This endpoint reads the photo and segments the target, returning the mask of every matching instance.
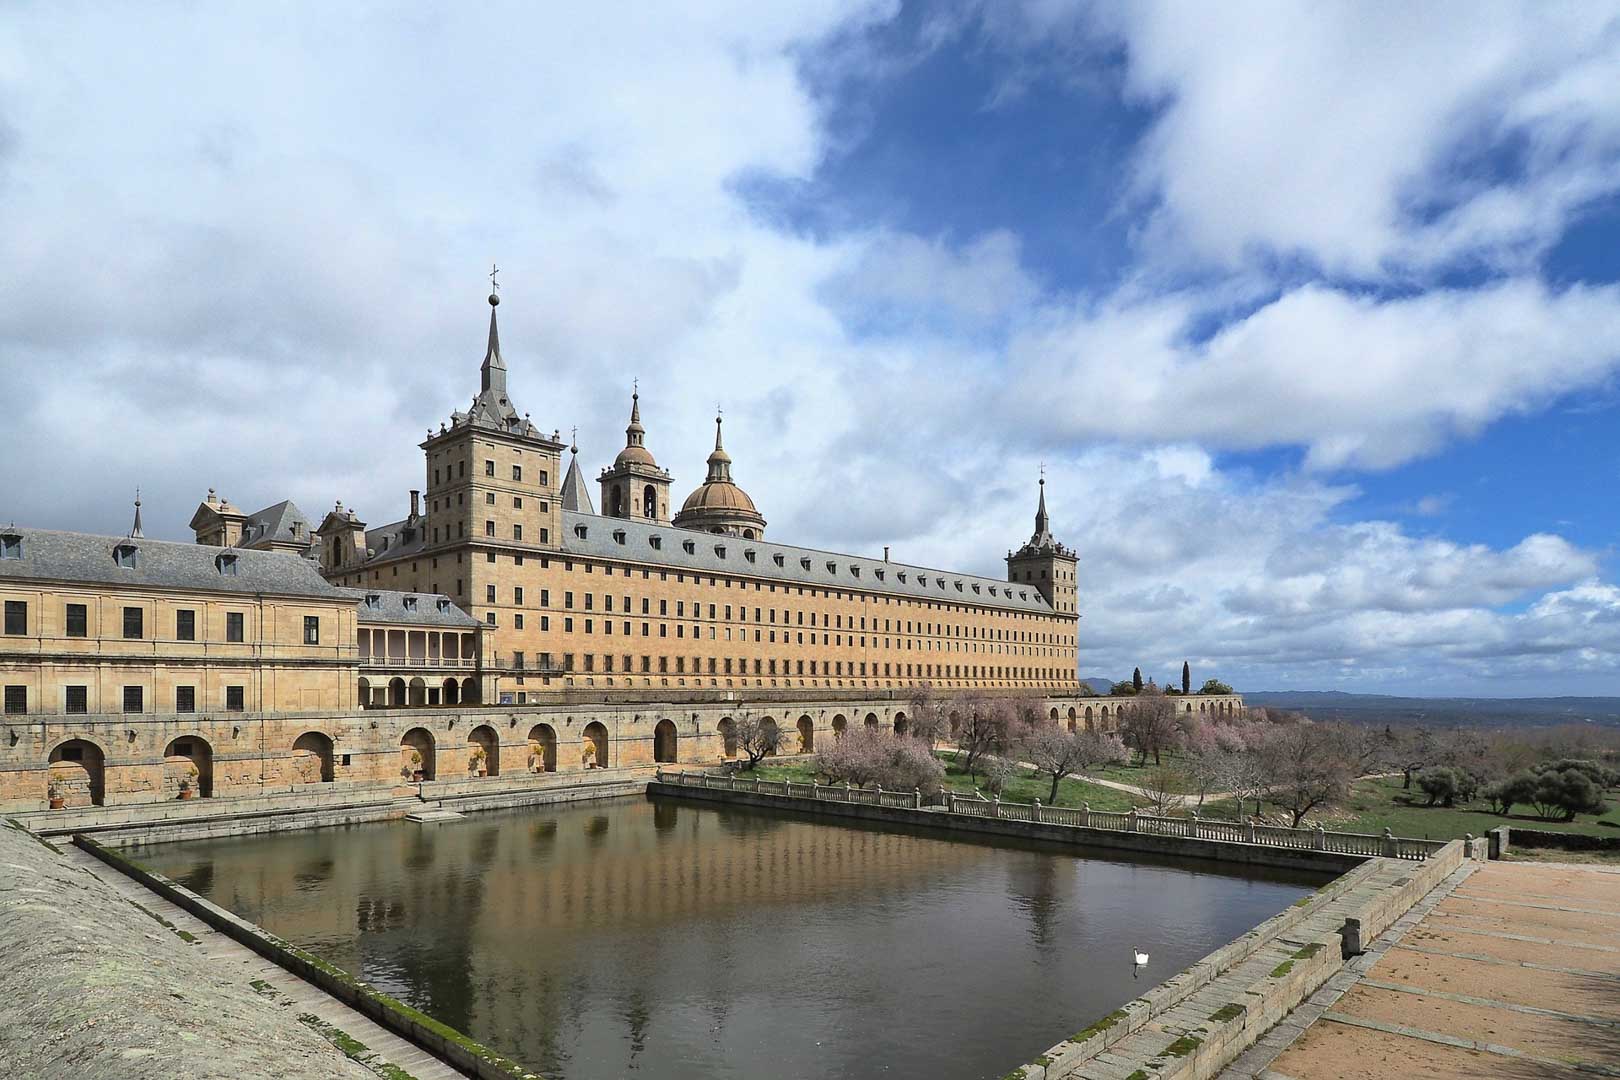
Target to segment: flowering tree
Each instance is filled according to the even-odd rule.
[[[1043,722],[1025,728],[1015,747],[1018,754],[1035,766],[1038,771],[1052,779],[1048,803],[1056,804],[1061,780],[1103,764],[1126,760],[1126,749],[1116,735],[1084,731],[1070,732],[1059,725]]]

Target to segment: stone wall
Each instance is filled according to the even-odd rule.
[[[10,1077],[74,1077],[83,1080],[126,1080],[137,1075],[200,1078],[276,1077],[288,1080],[371,1079],[375,1076],[284,1010],[222,975],[154,917],[118,895],[107,883],[73,866],[39,839],[11,825],[0,824],[0,940],[5,941],[6,961],[0,968],[0,1076]]]

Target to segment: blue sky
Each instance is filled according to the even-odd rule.
[[[1620,418],[1620,8],[1613,4],[1187,5],[845,2],[545,13],[514,5],[262,9],[226,4],[112,15],[59,5],[17,4],[0,30],[0,383],[13,433],[10,476],[51,476],[51,482],[0,484],[0,519],[51,527],[121,531],[140,484],[149,534],[176,536],[209,486],[255,508],[291,496],[313,515],[338,498],[376,524],[399,517],[423,466],[414,444],[475,389],[490,261],[505,267],[501,324],[515,400],[541,424],[578,434],[590,474],[621,446],[630,379],[640,378],[649,446],[683,486],[698,483],[719,404],[736,470],[780,539],[991,573],[1028,532],[1043,462],[1056,530],[1081,553],[1083,671],[1220,674],[1241,687],[1484,694],[1620,693],[1620,598],[1614,553]]]

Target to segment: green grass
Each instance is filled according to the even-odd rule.
[[[1359,780],[1344,811],[1349,817],[1329,826],[1335,830],[1378,834],[1388,827],[1397,837],[1451,839],[1470,833],[1477,837],[1500,825],[1530,829],[1620,837],[1620,802],[1610,793],[1610,810],[1602,816],[1579,814],[1574,822],[1548,821],[1535,816],[1532,807],[1517,805],[1508,817],[1491,813],[1486,800],[1451,808],[1425,806],[1426,797],[1415,788],[1403,792],[1401,776]]]
[[[1126,763],[1116,763],[1086,771],[1089,777],[1125,783],[1140,787],[1145,786],[1155,767],[1151,759],[1144,765],[1138,764],[1134,752]],[[1179,755],[1167,752],[1161,756],[1164,767],[1171,769],[1175,782],[1169,786],[1172,792],[1197,797],[1196,785],[1179,769],[1182,763]]]
[[[1125,812],[1144,802],[1124,792],[1076,779],[1066,779],[1060,783],[1058,800],[1055,804],[1049,802],[1051,785],[1050,778],[1021,769],[1020,774],[1008,783],[1001,796],[1004,801],[1029,803],[1038,798],[1043,804],[1076,807],[1088,802],[1093,810]],[[761,779],[777,781],[788,780],[797,783],[809,783],[817,776],[813,762],[793,762],[778,764],[763,764],[754,772],[741,773],[741,777],[750,778],[757,774]],[[939,755],[946,766],[945,787],[962,795],[974,793],[976,784],[982,791],[983,777],[970,778],[955,765],[949,752]]]

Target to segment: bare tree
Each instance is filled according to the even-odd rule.
[[[1186,779],[1183,773],[1171,766],[1157,765],[1147,770],[1140,786],[1155,812],[1161,816],[1177,812],[1185,806],[1186,797],[1182,790]]]
[[[786,734],[770,717],[758,718],[751,715],[745,715],[734,722],[733,729],[738,749],[747,759],[746,768],[752,770],[764,757],[781,753],[786,744]]]
[[[1271,780],[1270,799],[1291,814],[1293,827],[1297,827],[1312,810],[1327,807],[1347,797],[1355,769],[1340,732],[1323,725],[1305,723],[1276,728],[1267,738],[1261,756]]]
[[[1005,747],[1008,732],[1012,729],[1016,714],[1011,704],[1002,698],[991,701],[981,699],[973,700],[963,699],[956,734],[957,762],[970,777],[975,775],[976,768],[984,756]]]
[[[1120,731],[1127,745],[1136,752],[1144,764],[1150,754],[1156,765],[1162,764],[1162,752],[1175,747],[1180,731],[1175,702],[1160,694],[1144,692],[1137,697],[1120,723]]]
[[[1016,745],[1017,752],[1043,774],[1051,777],[1049,803],[1056,804],[1061,780],[1096,766],[1125,759],[1125,747],[1116,736],[1083,731],[1071,732],[1049,722],[1041,722],[1026,728]]]
[[[1220,758],[1221,773],[1218,784],[1232,794],[1237,803],[1238,817],[1242,818],[1244,805],[1254,802],[1254,816],[1262,814],[1262,801],[1269,792],[1271,785],[1269,774],[1259,746],[1252,745],[1240,751],[1230,752]]]
[[[949,734],[949,702],[936,696],[930,684],[924,683],[914,689],[908,702],[907,725],[909,734],[925,742],[931,751]]]

